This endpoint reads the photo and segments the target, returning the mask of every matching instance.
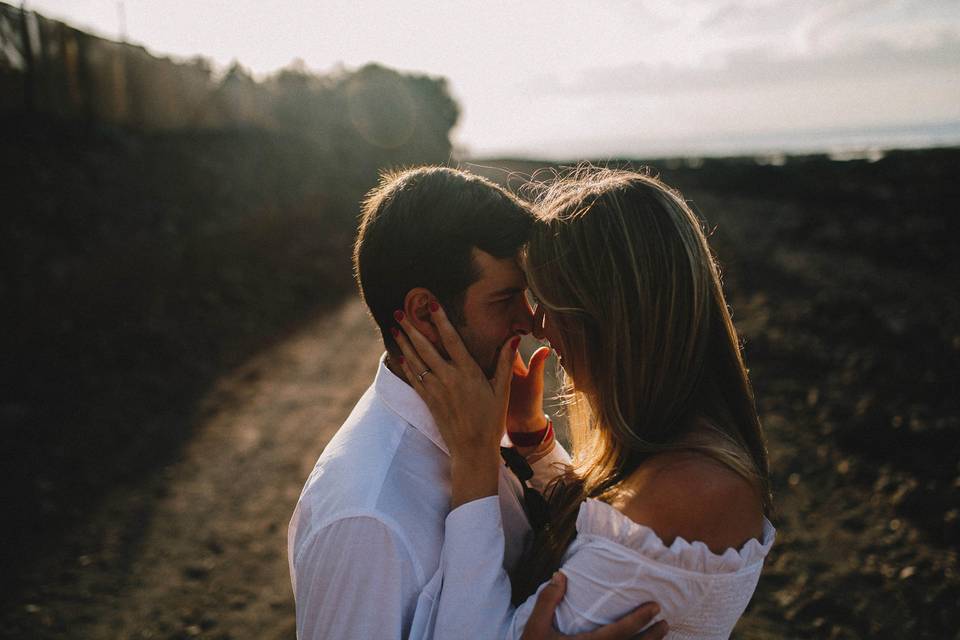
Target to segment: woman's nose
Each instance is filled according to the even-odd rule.
[[[542,306],[538,304],[534,310],[532,324],[532,333],[535,338],[542,341],[545,337],[544,330],[544,314]]]

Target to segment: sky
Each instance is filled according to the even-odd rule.
[[[960,0],[462,0],[26,0],[27,8],[107,37],[142,44],[154,54],[187,58],[202,54],[224,69],[235,60],[261,78],[299,59],[316,72],[377,62],[391,67],[446,77],[463,113],[453,136],[455,144],[474,155],[512,154],[565,157],[628,154],[659,148],[706,147],[753,140],[829,139],[850,131],[945,126],[960,137]]]

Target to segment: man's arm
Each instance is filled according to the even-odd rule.
[[[309,535],[295,549],[293,561],[297,635],[301,640],[325,638],[404,638],[408,633],[422,579],[406,545],[392,529],[378,519],[366,515],[338,520]]]
[[[659,607],[653,602],[646,603],[619,620],[596,631],[574,636],[563,636],[555,629],[553,624],[556,609],[563,599],[566,588],[566,579],[563,573],[557,572],[546,587],[541,590],[521,636],[519,640],[560,640],[564,638],[570,638],[574,640],[621,640],[629,638],[636,640],[661,640],[668,631],[668,624],[662,619],[638,636],[637,631],[647,626],[659,612]]]

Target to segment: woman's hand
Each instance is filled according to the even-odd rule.
[[[444,312],[436,302],[429,304],[431,317],[450,360],[445,360],[427,338],[421,334],[401,311],[395,312],[395,318],[403,331],[394,331],[395,339],[403,354],[402,368],[408,381],[427,404],[450,452],[453,508],[470,501],[497,494],[500,461],[499,446],[505,427],[513,363],[520,337],[516,336],[508,340],[501,348],[494,377],[489,381],[468,351]]]
[[[546,455],[552,450],[555,442],[551,434],[545,432],[549,421],[543,410],[544,367],[551,350],[545,346],[536,350],[530,357],[529,364],[525,364],[519,353],[515,355],[507,416],[507,429],[517,451],[527,459],[528,463],[532,463]],[[542,437],[539,442],[530,443],[518,440],[516,433],[532,433],[539,432]]]
[[[547,426],[543,408],[544,368],[551,349],[543,345],[530,356],[529,364],[525,364],[519,353],[515,356],[513,364],[513,379],[511,384],[507,418],[507,429],[511,431],[530,432],[537,431]]]

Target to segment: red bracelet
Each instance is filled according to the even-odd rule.
[[[508,431],[509,438],[516,447],[529,447],[538,446],[550,438],[553,434],[552,420],[548,418],[547,426],[540,430],[532,432]]]

